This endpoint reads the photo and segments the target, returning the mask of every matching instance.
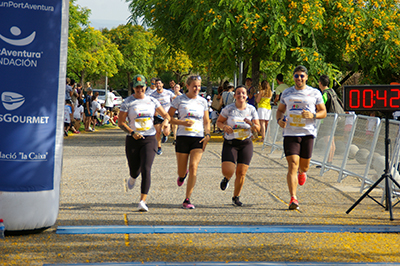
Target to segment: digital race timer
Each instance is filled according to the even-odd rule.
[[[344,107],[345,111],[393,111],[400,110],[400,85],[362,85],[358,86],[344,86],[343,97]]]

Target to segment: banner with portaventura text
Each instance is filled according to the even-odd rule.
[[[6,230],[15,230],[32,229],[49,226],[49,220],[54,220],[58,213],[59,186],[61,174],[63,130],[63,115],[65,95],[65,84],[68,32],[68,8],[69,2],[65,0],[16,0],[10,1],[0,0],[0,181],[0,218],[5,220]],[[21,224],[21,218],[14,218],[22,212],[26,215],[27,208],[33,209],[32,215],[45,215],[37,221],[32,217],[26,217],[32,225]],[[47,215],[38,210],[46,207],[52,212]],[[48,221],[41,224],[40,219]]]

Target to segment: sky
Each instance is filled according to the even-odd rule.
[[[90,21],[90,25],[96,29],[106,28],[110,29],[116,27],[121,24],[126,24],[127,20],[130,15],[128,8],[129,4],[124,0],[76,0],[75,4],[82,7],[86,7],[91,10],[91,14],[89,18]]]

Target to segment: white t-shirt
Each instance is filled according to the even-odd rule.
[[[298,90],[293,86],[287,89],[281,94],[281,98],[280,102],[286,105],[287,126],[283,130],[283,136],[303,136],[312,135],[316,138],[316,127],[315,118],[308,119],[302,118],[301,114],[304,109],[313,113],[316,113],[316,105],[320,104],[324,104],[321,92],[314,88],[306,85],[306,88],[302,90]]]
[[[83,105],[78,106],[80,107],[75,107],[74,114],[74,119],[82,119],[82,114],[83,116],[84,109]]]
[[[158,100],[150,96],[146,96],[142,99],[136,99],[132,94],[121,104],[120,111],[128,113],[128,119],[129,127],[136,132],[137,132],[144,136],[152,136],[156,134],[156,131],[153,124],[155,109],[161,106]]]
[[[71,106],[67,105],[65,105],[64,110],[64,122],[66,123],[70,123],[71,121],[70,115],[72,112],[72,110]]]
[[[174,108],[178,110],[178,120],[193,120],[194,124],[190,127],[186,127],[182,125],[178,125],[177,136],[204,137],[204,122],[203,124],[204,112],[207,111],[208,113],[208,108],[207,101],[203,97],[199,96],[193,99],[191,99],[184,94],[176,97],[173,101],[171,105]]]
[[[172,100],[175,95],[174,93],[168,90],[165,89],[164,88],[162,93],[158,93],[157,91],[153,92],[150,96],[156,98],[160,103],[167,113],[171,105]]]
[[[245,117],[251,121],[257,119],[259,119],[257,111],[255,107],[250,104],[247,104],[245,110],[240,110],[236,107],[235,102],[227,106],[221,110],[221,116],[227,119],[227,125],[231,127],[234,132],[230,134],[224,132],[224,138],[227,140],[231,140],[236,139],[243,140],[251,137],[252,135],[251,126],[244,121]]]
[[[110,107],[112,108],[114,106],[113,101],[114,101],[115,95],[113,92],[108,92],[105,99],[105,107]]]
[[[91,106],[92,110],[92,116],[95,115],[96,111],[100,110],[101,106],[101,104],[97,101],[92,101],[92,108]]]
[[[151,87],[147,87],[146,91],[145,92],[146,95],[149,96],[153,93],[157,91],[156,89],[152,90],[154,89],[151,89]]]

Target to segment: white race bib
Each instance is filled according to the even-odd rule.
[[[194,123],[191,127],[185,127],[186,132],[187,131],[190,131],[198,133],[202,131],[203,123],[202,125],[201,121],[195,120],[190,120],[191,121],[195,122]],[[189,121],[189,120],[190,119],[185,120],[188,121]]]
[[[135,127],[137,131],[146,131],[150,129],[151,129],[153,123],[150,117],[145,117],[147,118],[136,118],[135,121]]]
[[[295,127],[304,127],[306,126],[306,122],[305,118],[302,117],[302,111],[294,111],[290,113],[288,118],[289,122],[289,125]]]

